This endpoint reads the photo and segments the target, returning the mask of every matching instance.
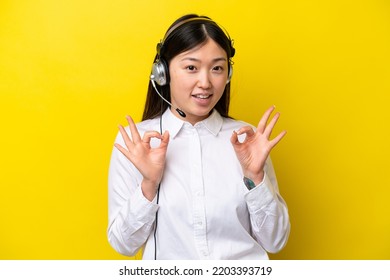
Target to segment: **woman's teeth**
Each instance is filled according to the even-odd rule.
[[[197,98],[204,99],[208,99],[211,95],[193,95]]]

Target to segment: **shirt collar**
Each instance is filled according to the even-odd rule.
[[[217,136],[222,127],[223,122],[223,118],[221,116],[218,112],[218,111],[214,109],[212,112],[212,114],[206,119],[200,122],[199,123],[199,124],[203,124],[207,129],[207,130],[215,136]]]
[[[183,127],[186,122],[176,117],[171,111],[169,107],[164,113],[162,119],[163,117],[163,130],[169,130],[170,137],[174,138],[179,132]],[[214,109],[211,114],[208,118],[202,121],[195,124],[195,128],[197,126],[203,125],[209,132],[215,136],[217,136],[222,127],[223,122],[223,118],[218,112],[218,111]]]

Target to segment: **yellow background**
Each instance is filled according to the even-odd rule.
[[[287,247],[280,254],[270,255],[271,259],[390,259],[390,178],[389,174],[390,68],[390,8],[387,0],[259,1],[208,0],[194,1],[57,0],[1,0],[0,5],[0,110],[1,129],[0,146],[0,259],[123,259],[109,245],[106,238],[107,216],[107,177],[110,154],[118,123],[125,124],[125,115],[130,114],[139,122],[142,113],[150,70],[156,44],[163,36],[168,26],[181,15],[191,12],[208,15],[225,27],[235,42],[236,52],[232,85],[231,115],[256,125],[264,110],[274,103],[282,114],[277,130],[287,129],[288,135],[272,153],[282,195],[288,203],[292,229]]]

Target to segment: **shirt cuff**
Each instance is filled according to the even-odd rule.
[[[137,217],[137,221],[138,220],[145,223],[153,222],[155,218],[155,214],[159,208],[159,206],[156,202],[156,196],[152,202],[145,198],[142,192],[142,190],[140,186],[136,188],[136,190],[131,199],[130,200],[130,211],[133,215]]]
[[[249,191],[245,194],[245,199],[247,203],[249,211],[251,212],[255,212],[260,209],[269,204],[274,200],[276,196],[275,191],[271,182],[266,172],[265,172],[264,176],[263,181],[256,186],[256,187]]]

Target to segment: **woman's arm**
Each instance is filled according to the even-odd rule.
[[[245,126],[234,132],[231,138],[231,142],[241,166],[246,182],[250,183],[249,191],[246,196],[247,203],[250,214],[252,229],[252,234],[267,252],[276,252],[282,249],[287,241],[290,228],[289,218],[286,205],[279,193],[275,173],[269,156],[271,151],[285,135],[286,131],[279,133],[274,139],[270,139],[273,129],[280,115],[278,112],[271,120],[271,115],[275,107],[271,106],[264,114],[255,130],[250,126]],[[242,143],[238,139],[238,135],[247,135]]]
[[[132,119],[128,116],[127,118],[129,125],[126,131],[125,127],[119,126],[120,134],[119,132],[115,142],[115,148],[112,153],[109,172],[109,215],[108,238],[111,245],[119,252],[126,255],[134,255],[146,241],[152,229],[154,222],[158,206],[154,201],[158,186],[161,180],[164,169],[166,153],[169,140],[169,133],[166,132],[162,135],[156,131],[148,131],[144,132],[142,138]],[[157,138],[161,140],[158,147],[152,148],[150,142],[152,138]]]
[[[142,176],[126,157],[115,147],[112,153],[109,171],[108,186],[109,184],[108,195],[109,221],[107,234],[109,242],[114,249],[121,254],[130,256],[135,255],[140,248],[144,245],[153,228],[155,218],[155,214],[158,209],[158,205],[145,198],[141,189]],[[115,143],[123,144],[122,136],[119,133]]]
[[[285,202],[279,193],[278,185],[270,157],[266,163],[263,181],[253,189],[248,192],[245,197],[248,207],[252,229],[252,235],[265,250],[271,253],[275,253],[281,250],[287,242],[290,230],[290,224],[287,206]]]

